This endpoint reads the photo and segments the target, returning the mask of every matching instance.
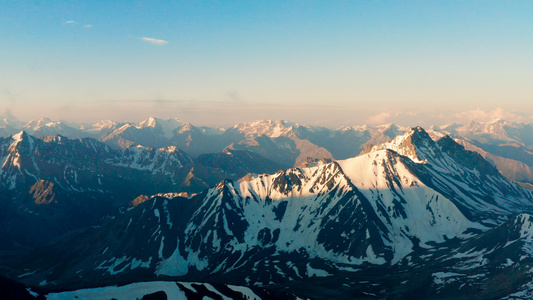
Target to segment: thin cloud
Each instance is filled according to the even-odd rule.
[[[503,120],[515,122],[523,122],[528,120],[527,116],[519,112],[507,110],[501,107],[498,107],[492,110],[484,110],[480,108],[468,111],[455,113],[455,117],[457,121],[465,123],[470,121],[487,122],[498,120],[500,119]]]
[[[421,117],[421,111],[384,111],[377,114],[367,117],[365,123],[371,125],[379,125],[391,123],[403,125],[413,126],[410,124],[424,125],[422,124],[428,123],[423,116]]]
[[[373,124],[382,124],[384,123],[392,117],[392,114],[388,112],[383,112],[376,115],[371,116],[367,119],[368,123]]]
[[[93,25],[92,24],[88,24],[83,26],[86,28],[88,28],[88,29],[93,27]]]
[[[234,90],[226,92],[227,99],[228,98],[236,102],[244,102],[244,100],[243,98],[238,91],[237,91]]]
[[[168,44],[169,42],[165,40],[152,38],[148,37],[142,37],[141,40],[142,40],[149,43],[156,45],[161,46]]]
[[[65,24],[72,24],[76,23],[76,22],[72,20],[69,20],[64,23]]]

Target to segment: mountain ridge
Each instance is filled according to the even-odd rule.
[[[213,187],[190,198],[170,198],[156,197],[144,202],[102,227],[80,232],[36,252],[26,259],[25,275],[19,279],[34,286],[47,278],[46,286],[59,288],[65,285],[79,284],[80,271],[87,283],[99,285],[136,280],[182,279],[268,287],[283,286],[287,279],[304,284],[319,278],[342,278],[337,276],[357,276],[391,268],[410,272],[414,260],[420,265],[440,265],[446,272],[435,272],[421,267],[427,279],[434,283],[424,288],[427,293],[441,295],[445,291],[458,291],[450,280],[457,277],[463,265],[458,259],[472,251],[468,243],[512,222],[513,216],[524,211],[532,213],[533,193],[510,183],[479,155],[466,150],[447,136],[434,142],[422,128],[414,128],[393,140],[357,157],[306,168],[291,168],[272,174],[257,175],[248,181],[223,180]],[[514,188],[504,190],[508,202],[503,202],[492,194],[493,190],[482,186],[493,183]],[[440,253],[445,257],[433,261],[425,259]],[[475,213],[481,204],[489,207],[480,214]],[[486,263],[499,264],[499,260],[489,256]],[[376,291],[364,285],[353,290]],[[296,294],[312,296],[295,287]],[[72,244],[71,239],[79,241],[73,248],[64,246]],[[530,235],[519,235],[519,239],[528,240]],[[491,240],[484,249],[496,244]],[[67,258],[57,258],[57,252]],[[408,280],[413,287],[420,286]],[[58,259],[63,263],[56,267]],[[448,172],[442,177],[439,172]]]

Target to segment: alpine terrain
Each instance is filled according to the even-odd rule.
[[[239,180],[225,179],[195,195],[158,194],[122,210],[111,218],[67,233],[39,247],[4,255],[1,264],[4,275],[23,284],[28,292],[50,299],[61,299],[77,297],[108,298],[161,296],[168,297],[193,297],[193,293],[214,298],[239,298],[384,299],[461,299],[530,298],[533,294],[533,193],[504,177],[493,164],[445,135],[435,140],[422,127],[414,127],[388,141],[367,144],[360,155],[340,160],[294,158],[302,166],[261,174],[250,174]],[[145,166],[136,151],[148,151],[138,145],[117,151],[93,140],[68,140],[73,143],[90,143],[104,159],[94,160],[129,170],[134,166]],[[214,156],[192,158],[174,149],[163,153],[174,153],[171,170],[180,170],[185,164],[203,164],[232,171],[238,165],[216,159],[239,149],[248,150],[262,144],[256,140],[240,148],[235,145]],[[83,189],[74,184],[86,178],[98,181],[98,175],[93,176],[77,174],[50,182],[69,189]],[[288,135],[281,130],[285,123],[278,123],[269,134],[287,138],[295,143],[297,149],[310,149],[310,144],[297,142],[303,135]],[[173,173],[157,172],[157,153],[145,155],[152,164],[149,173],[176,178]],[[6,175],[7,189],[18,186],[20,175]],[[29,137],[23,133],[10,138],[10,145],[17,145]],[[35,163],[38,168],[24,170],[37,177],[48,169]],[[102,189],[101,195],[95,198],[111,197],[116,191]],[[6,160],[16,169],[15,157],[8,155]],[[34,147],[48,141],[31,138]],[[86,162],[72,170],[90,167]],[[125,174],[116,177],[131,182]],[[328,151],[318,146],[312,151]],[[251,134],[249,142],[257,138]]]

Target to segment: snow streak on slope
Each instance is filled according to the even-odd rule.
[[[307,168],[293,168],[270,175],[258,175],[248,181],[238,182],[227,180],[191,198],[153,199],[120,216],[120,222],[86,233],[85,239],[69,255],[71,261],[45,268],[24,270],[29,278],[54,278],[50,285],[60,284],[63,276],[75,281],[81,271],[87,280],[104,277],[110,282],[127,281],[140,275],[151,279],[169,276],[186,280],[240,280],[237,284],[266,285],[274,286],[295,280],[308,280],[313,277],[326,277],[340,281],[340,275],[358,277],[374,273],[376,281],[386,282],[382,269],[402,271],[403,275],[391,274],[389,278],[398,279],[414,272],[429,277],[433,291],[445,293],[461,280],[467,280],[470,287],[493,272],[526,261],[533,255],[530,215],[510,216],[522,209],[530,209],[531,194],[503,178],[496,169],[478,155],[463,148],[446,136],[435,142],[420,128],[413,128],[405,134],[358,157]],[[143,164],[144,148],[136,147],[124,158],[128,165],[153,170],[155,166]],[[100,244],[98,253],[90,248],[93,241]],[[79,250],[92,256],[79,258]],[[511,220],[491,230],[507,218]]]
[[[429,136],[422,144],[416,137],[406,136],[401,141],[412,140],[409,146],[418,159],[416,163],[392,150],[378,150],[350,159],[309,168],[293,168],[270,175],[261,175],[249,181],[236,182],[227,180],[190,199],[179,199],[179,212],[176,205],[158,200],[151,203],[152,214],[149,207],[143,206],[141,219],[129,219],[121,226],[127,229],[129,234],[144,232],[152,252],[138,254],[134,251],[106,254],[105,262],[92,262],[115,276],[133,272],[132,268],[124,268],[131,258],[148,263],[145,268],[154,269],[155,275],[184,276],[192,273],[211,274],[229,273],[255,261],[249,258],[256,255],[262,261],[275,254],[295,255],[301,260],[315,259],[336,263],[355,265],[373,265],[396,264],[416,249],[429,248],[454,238],[465,239],[470,229],[482,230],[487,228],[467,218],[457,206],[457,201],[429,185],[417,175],[418,167],[434,164],[425,157],[429,149],[435,153],[442,148],[432,145]],[[294,276],[299,276],[308,270],[319,269],[315,266],[298,265]],[[454,160],[449,160],[453,165],[447,167],[466,173]],[[460,182],[453,177],[444,184],[451,185]],[[312,270],[306,273],[318,274]]]
[[[305,169],[292,169],[272,175],[263,175],[249,182],[235,182],[227,181],[218,185],[216,189],[210,190],[203,205],[198,210],[187,227],[185,244],[192,250],[204,253],[210,246],[215,252],[229,250],[243,254],[254,248],[274,247],[278,251],[288,252],[303,251],[311,257],[319,257],[335,261],[360,264],[364,261],[377,264],[385,263],[384,257],[366,255],[365,251],[370,247],[383,248],[375,218],[369,217],[364,208],[368,203],[362,204],[356,192],[339,169],[336,163],[313,168]],[[354,222],[336,232],[341,237],[331,236],[329,242],[338,238],[347,245],[340,251],[328,243],[325,235],[332,234],[333,223]],[[364,234],[366,229],[377,235],[377,240],[352,240],[350,235],[360,228],[358,235]],[[203,237],[203,243],[199,244],[193,241],[199,236]],[[349,214],[342,215],[343,210],[349,210]]]
[[[277,252],[295,253],[302,250],[309,256],[328,260],[334,262],[359,265],[363,263],[379,264],[390,263],[394,264],[413,251],[413,247],[431,248],[430,242],[442,243],[449,239],[468,237],[464,233],[469,229],[484,229],[484,227],[467,219],[450,200],[425,185],[411,173],[396,153],[388,150],[382,150],[356,158],[311,168],[291,169],[271,175],[262,175],[250,181],[241,182],[225,181],[207,192],[201,206],[193,216],[185,231],[185,239],[182,246],[178,245],[174,253],[181,253],[178,257],[196,257],[194,261],[210,260],[213,252],[219,255],[226,251],[239,254],[242,259],[255,249],[272,247]],[[223,270],[232,270],[245,262],[238,259],[230,264],[221,264]],[[170,274],[172,269],[161,263],[158,274]],[[204,264],[192,263],[197,266]]]
[[[105,287],[84,289],[72,291],[47,294],[45,299],[52,300],[82,299],[103,300],[114,299],[121,300],[153,298],[161,299],[184,300],[193,298],[204,299],[248,299],[252,300],[263,299],[259,295],[249,288],[241,286],[227,285],[216,285],[216,287],[207,283],[183,282],[157,281],[151,282],[139,282],[121,286],[111,286]]]
[[[447,136],[434,142],[422,128],[418,127],[409,130],[404,135],[396,137],[393,141],[374,147],[374,150],[381,149],[390,149],[408,158],[405,162],[412,171],[420,180],[452,201],[469,219],[480,222],[486,225],[493,226],[506,220],[510,214],[531,210],[532,206],[533,193],[520,187],[503,177],[497,169],[475,152],[468,151]]]
[[[350,180],[369,200],[374,210],[384,222],[388,228],[390,239],[388,246],[395,249],[395,256],[393,262],[398,261],[412,251],[413,238],[419,239],[421,247],[428,248],[428,242],[441,242],[456,237],[465,237],[464,232],[470,228],[484,228],[468,220],[449,199],[423,184],[416,176],[412,174],[399,156],[388,150],[379,150],[351,159],[339,161],[339,165]]]
[[[131,168],[139,170],[147,170],[152,172],[153,174],[162,173],[166,175],[172,175],[175,170],[184,166],[193,164],[193,159],[185,153],[173,146],[157,149],[147,148],[139,145],[137,146],[132,146],[121,150],[121,156],[108,161],[112,165]]]

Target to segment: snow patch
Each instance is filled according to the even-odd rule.
[[[123,286],[112,286],[96,288],[84,289],[73,291],[57,293],[52,293],[47,295],[45,299],[52,300],[89,299],[98,300],[104,300],[115,299],[119,300],[140,299],[146,295],[155,293],[160,291],[164,291],[168,299],[187,300],[185,293],[177,286],[176,282],[141,282],[139,283],[134,283]]]
[[[326,277],[331,275],[331,274],[324,270],[311,267],[310,263],[309,262],[306,266],[307,270],[307,276],[310,277]]]

